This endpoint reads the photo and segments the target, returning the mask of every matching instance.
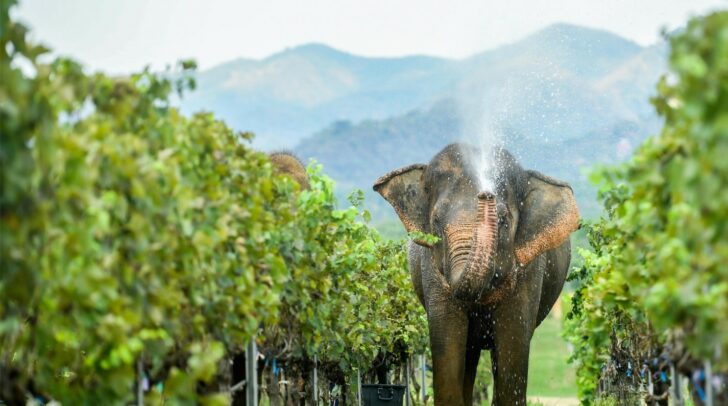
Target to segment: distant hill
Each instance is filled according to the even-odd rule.
[[[390,170],[415,162],[426,162],[443,146],[456,141],[479,143],[483,137],[493,138],[513,151],[525,165],[570,182],[575,188],[580,206],[586,216],[598,213],[593,188],[588,184],[584,170],[598,163],[614,163],[626,157],[633,148],[658,129],[659,124],[648,101],[659,75],[665,70],[665,45],[644,48],[607,32],[560,24],[536,33],[516,43],[476,55],[458,63],[458,75],[439,101],[384,120],[366,120],[355,123],[339,121],[301,142],[294,150],[304,158],[315,158],[338,183],[342,196],[354,188],[362,188],[371,198],[367,199],[377,222],[393,220],[392,210],[370,192],[372,180]]]
[[[198,90],[185,97],[182,103],[182,110],[187,113],[201,110],[212,111],[236,129],[255,132],[257,136],[253,144],[263,149],[290,148],[305,137],[334,121],[342,119],[355,120],[383,118],[410,110],[439,97],[455,78],[457,63],[449,60],[423,56],[412,56],[397,58],[369,58],[352,55],[321,44],[310,44],[285,50],[262,60],[238,59],[197,74]]]

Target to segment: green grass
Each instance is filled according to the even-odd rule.
[[[531,343],[529,365],[528,396],[576,397],[577,391],[575,381],[575,367],[567,362],[569,352],[565,340],[560,336],[561,328],[561,321],[550,315],[537,329]]]

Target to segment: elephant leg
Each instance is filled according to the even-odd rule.
[[[431,349],[433,361],[434,387],[435,406],[464,406],[463,389],[465,370],[465,357],[467,342],[468,319],[463,309],[453,303],[448,298],[435,304],[431,304],[428,308],[428,319]]]
[[[538,323],[538,316],[543,274],[539,268],[532,268],[531,272],[525,272],[525,278],[519,281],[519,287],[510,296],[503,299],[494,310],[493,317],[494,347],[491,353],[493,362],[493,371],[495,386],[493,401],[492,405],[501,406],[527,406],[527,387],[530,344],[533,333]]]
[[[464,405],[468,406],[472,405],[474,384],[476,379],[477,372],[477,368],[481,352],[481,348],[473,340],[469,340],[465,357],[465,372],[463,390]]]
[[[537,321],[539,297],[537,293],[540,288],[540,279],[537,274],[524,281],[524,288],[511,297],[500,303],[494,312],[494,347],[492,351],[493,365],[493,372],[495,385],[493,405],[502,406],[525,406],[527,401],[527,384],[530,343]]]
[[[498,406],[512,405],[517,406],[525,406],[527,385],[529,352],[529,345],[531,332],[525,329],[521,330],[502,328],[496,335],[496,342],[493,351],[493,371],[495,387],[493,401],[493,405]]]

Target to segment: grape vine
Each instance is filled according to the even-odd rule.
[[[716,371],[726,373],[728,369],[728,226],[727,206],[728,165],[725,157],[728,152],[728,12],[723,11],[691,20],[683,31],[671,37],[670,74],[660,80],[653,103],[664,120],[662,132],[642,145],[628,162],[621,167],[600,169],[595,177],[601,186],[600,194],[607,216],[587,226],[592,250],[581,250],[585,263],[569,277],[579,282],[564,333],[576,348],[572,358],[578,365],[578,383],[582,400],[588,403],[595,401],[600,384],[606,379],[642,374],[660,372],[671,365],[692,378],[695,372],[702,371],[704,359],[710,361]],[[699,379],[692,387],[696,393],[702,390]]]

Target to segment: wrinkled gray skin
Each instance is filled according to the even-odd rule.
[[[465,157],[478,152],[471,146],[454,144],[445,148],[426,165],[414,165],[391,172],[378,180],[373,187],[394,207],[408,232],[419,231],[435,235],[441,239],[430,247],[424,240],[411,242],[409,250],[409,265],[414,288],[427,313],[434,368],[434,386],[435,404],[448,406],[471,405],[477,365],[482,348],[491,351],[495,385],[493,405],[526,405],[526,395],[530,341],[535,329],[547,315],[561,292],[570,260],[569,234],[578,227],[578,213],[570,186],[536,172],[524,170],[507,151],[498,148],[494,154],[499,172],[492,193],[482,193],[473,170]]]

